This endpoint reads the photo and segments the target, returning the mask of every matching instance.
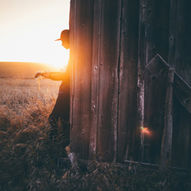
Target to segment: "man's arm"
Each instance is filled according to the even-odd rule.
[[[42,73],[38,73],[35,75],[35,79],[36,78],[40,76],[43,76],[45,78],[57,81],[64,81],[68,75],[68,73],[66,72],[44,72]]]

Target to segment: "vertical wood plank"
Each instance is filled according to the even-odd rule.
[[[161,167],[165,167],[171,164],[172,147],[172,143],[173,123],[173,115],[172,117],[173,109],[173,89],[172,85],[174,81],[174,77],[175,53],[175,46],[176,30],[176,26],[177,6],[177,0],[171,0],[170,8],[169,25],[169,48],[168,63],[170,67],[169,70],[168,74],[167,87],[165,102],[165,107],[164,126],[163,135],[162,139],[161,148]]]
[[[145,42],[146,66],[151,65],[153,66],[153,70],[149,72],[147,71],[144,72],[144,126],[148,128],[152,132],[152,136],[144,136],[144,147],[143,160],[148,162],[159,163],[161,142],[162,137],[162,133],[164,126],[164,112],[166,85],[166,81],[165,83],[167,72],[166,74],[164,63],[164,59],[167,60],[168,50],[168,28],[169,6],[169,2],[165,0],[159,1],[147,1],[145,7]]]
[[[173,98],[174,108],[173,127],[173,131],[172,150],[172,165],[175,166],[188,169],[189,167],[189,170],[191,166],[190,164],[191,156],[190,152],[191,144],[191,131],[190,127],[191,121],[191,113],[188,113],[185,109],[180,103],[177,99],[177,98],[174,94]]]
[[[115,136],[117,126],[118,90],[118,56],[119,40],[120,12],[119,14],[120,6],[120,1],[116,0],[112,1],[108,0],[104,0],[102,4],[102,16],[101,35],[100,56],[99,69],[100,73],[99,88],[99,95],[98,102],[99,100],[98,121],[97,144],[97,155],[99,160],[106,161],[111,161],[115,160],[116,148],[116,143]]]
[[[154,57],[158,54],[164,56],[165,58],[168,53],[168,45],[166,41],[168,38],[168,24],[166,16],[168,17],[169,5],[168,1],[161,0],[160,3],[158,1],[144,0],[140,0],[140,9],[139,32],[139,45],[138,78],[138,131],[140,131],[139,127],[144,126],[150,129],[149,130],[153,131],[153,135],[145,137],[144,140],[140,146],[141,148],[141,160],[156,162],[158,157],[160,156],[160,149],[156,151],[160,146],[161,134],[163,127],[163,119],[162,117],[164,112],[163,110],[164,102],[163,97],[158,97],[155,91],[159,91],[155,89],[154,84],[160,84],[160,79],[154,80],[157,76],[164,77],[164,75],[160,75],[160,71],[158,71],[158,74],[150,74],[145,71],[145,65],[148,65]],[[163,95],[165,88],[165,84],[160,86],[162,89],[158,93],[158,95]],[[161,105],[156,108],[157,100]],[[152,63],[154,65],[158,63]],[[161,24],[159,27],[159,23]]]
[[[177,76],[175,76],[174,94],[174,100],[173,111],[174,115],[173,120],[173,129],[172,152],[172,164],[175,166],[187,168],[191,168],[190,162],[191,158],[190,150],[191,148],[191,133],[190,129],[191,119],[191,114],[187,110],[181,106],[185,104],[189,104],[191,99],[183,90],[190,92],[189,89],[185,89],[186,86],[180,82],[177,85]],[[181,0],[183,1],[178,0],[177,3],[176,24],[176,29],[175,44],[176,42],[175,51],[175,60],[174,62],[176,71],[187,83],[191,85],[191,69],[190,65],[191,61],[190,47],[191,41],[191,25],[188,23],[191,23],[191,1],[185,0]],[[180,97],[185,98],[184,104],[180,98]]]
[[[87,158],[89,150],[89,131],[91,119],[91,107],[90,109],[91,103],[91,72],[92,50],[92,29],[93,7],[93,0],[86,0],[85,2],[81,0],[72,0],[71,3],[71,11],[74,16],[74,19],[70,21],[70,26],[71,34],[73,38],[71,36],[71,50],[73,70],[73,77],[72,82],[73,90],[72,97],[73,95],[72,102],[72,113],[71,144],[73,151],[80,154],[79,156],[83,158]]]
[[[173,125],[172,106],[173,108],[173,89],[172,84],[174,80],[174,67],[173,69],[169,69],[167,82],[167,86],[165,102],[165,108],[164,121],[164,125],[162,141],[161,148],[161,166],[164,167],[165,167],[171,164],[172,145],[172,141]]]
[[[97,142],[98,122],[98,118],[99,112],[98,114],[99,108],[99,88],[100,78],[99,80],[100,74],[100,59],[101,53],[100,49],[101,45],[101,37],[102,17],[102,6],[103,0],[99,0],[94,2],[94,9],[93,28],[93,35],[92,64],[92,71],[91,98],[91,122],[90,137],[89,154],[89,158],[92,159],[96,159],[97,155]]]
[[[139,3],[139,31],[138,50],[138,63],[137,74],[138,72],[137,79],[137,133],[140,137],[140,127],[143,127],[144,125],[144,73],[146,62],[146,19],[146,11],[148,4],[148,0],[140,0]],[[141,145],[141,140],[137,140],[139,141],[137,142],[139,150],[138,151],[140,154],[137,159],[140,158],[142,159],[143,153],[143,149],[144,145]]]
[[[135,147],[134,147],[136,132],[136,116],[137,106],[136,102],[137,78],[137,62],[138,40],[138,18],[139,8],[138,1],[124,0],[122,1],[121,36],[121,46],[120,59],[119,82],[119,96],[118,131],[118,158],[117,156],[118,161],[123,161],[126,159],[132,159]]]
[[[177,36],[176,40],[175,55],[175,59],[176,61],[175,66],[177,73],[183,77],[185,81],[187,81],[190,85],[191,83],[191,69],[190,65],[191,61],[190,47],[191,41],[191,16],[191,1],[187,0],[178,0],[177,3],[177,17],[175,23],[176,21],[176,36]]]

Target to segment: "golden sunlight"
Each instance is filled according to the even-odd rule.
[[[49,0],[45,1],[40,1],[36,0],[32,1],[28,0],[25,1],[21,0],[12,0],[10,5],[10,1],[3,0],[3,8],[0,8],[0,51],[0,61],[13,62],[34,62],[46,64],[52,66],[57,69],[64,69],[68,63],[69,57],[69,51],[63,48],[60,42],[56,42],[55,39],[59,38],[62,30],[69,28],[69,12],[70,0],[57,0],[53,1]]]
[[[40,62],[48,65],[53,67],[57,69],[65,70],[69,60],[69,51],[62,47],[61,42],[52,42],[56,44],[54,44],[50,50],[50,48],[46,48],[44,51],[45,54],[39,55],[39,60]],[[49,56],[46,56],[47,55]]]

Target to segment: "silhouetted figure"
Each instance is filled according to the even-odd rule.
[[[37,73],[34,78],[41,76],[45,77],[46,78],[58,81],[62,81],[61,85],[60,86],[58,96],[54,107],[49,117],[49,122],[51,127],[50,132],[50,140],[55,141],[58,136],[58,128],[59,124],[61,124],[63,131],[63,135],[62,133],[63,139],[63,147],[69,145],[70,141],[70,126],[69,122],[70,110],[70,71],[69,66],[70,68],[69,64],[65,72],[53,72]],[[69,49],[70,45],[69,40],[69,30],[63,30],[61,33],[60,38],[56,40],[61,40],[62,42],[62,46],[67,49]]]

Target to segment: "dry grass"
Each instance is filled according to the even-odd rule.
[[[35,73],[39,71],[57,71],[57,69],[53,67],[46,65],[38,63],[24,62],[0,62],[0,78],[20,78],[20,79],[27,78],[33,78]]]
[[[33,125],[33,129],[38,128],[42,126],[47,127],[48,123],[47,118],[51,111],[54,105],[56,98],[58,90],[59,84],[56,82],[52,82],[48,80],[42,81],[40,83],[40,89],[38,84],[35,80],[9,79],[0,79],[0,98],[1,96],[0,103],[0,129],[4,131],[11,131],[12,136],[17,135],[17,131],[22,131],[20,130],[26,131],[27,127],[30,130]]]
[[[177,173],[169,171],[163,172],[137,166],[130,169],[127,165],[117,164],[99,163],[95,161],[90,161],[85,169],[77,174],[72,170],[68,162],[58,164],[58,158],[63,157],[64,151],[61,143],[52,144],[48,139],[49,125],[47,120],[48,116],[51,111],[56,99],[59,83],[46,80],[40,81],[40,90],[37,82],[33,80],[0,79],[0,167],[0,191],[61,191],[65,190],[70,191],[125,191],[130,190],[130,191],[183,190],[190,190],[191,186],[191,177],[184,173]]]
[[[39,164],[40,162],[44,162],[44,160],[39,158],[40,157],[46,158],[49,153],[48,142],[47,144],[48,139],[47,135],[49,130],[48,117],[54,105],[58,92],[59,82],[54,82],[47,80],[41,80],[39,89],[39,82],[33,80],[11,79],[0,79],[0,128],[0,190],[24,190],[28,187],[30,183],[29,179],[31,179],[30,175]]]

